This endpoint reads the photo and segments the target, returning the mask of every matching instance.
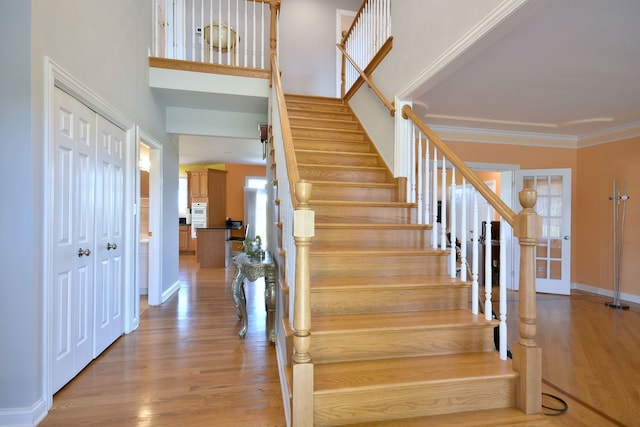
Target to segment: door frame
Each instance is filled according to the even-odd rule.
[[[149,230],[152,234],[149,244],[148,305],[158,305],[162,303],[162,279],[161,258],[163,243],[163,234],[161,230],[163,206],[162,195],[163,188],[162,173],[163,151],[160,143],[139,127],[135,127],[137,135],[136,153],[137,165],[140,159],[139,143],[143,143],[150,148],[150,159],[151,167],[149,173]],[[140,185],[139,178],[136,178],[136,236],[140,236]],[[139,295],[140,290],[139,279],[139,263],[136,263],[136,283],[133,295]],[[133,303],[137,310],[137,323],[134,328],[132,317],[132,331],[136,328],[139,323],[140,308],[139,299]],[[139,245],[136,245],[136,260],[138,256]]]
[[[133,142],[137,142],[134,137],[134,123],[88,88],[80,81],[57,64],[50,57],[45,57],[44,118],[44,138],[42,138],[43,166],[43,194],[41,220],[43,228],[43,237],[42,254],[44,275],[42,293],[43,308],[42,323],[42,360],[43,372],[42,393],[46,398],[47,410],[51,409],[53,403],[52,336],[53,295],[50,291],[52,284],[53,264],[52,247],[54,226],[52,216],[55,194],[52,190],[54,165],[51,147],[53,135],[54,117],[53,113],[54,103],[54,92],[57,87],[125,131],[125,149],[124,172],[125,198],[123,205],[124,213],[124,230],[130,237],[133,230],[133,216],[126,214],[133,211],[133,195],[134,187],[132,165],[135,156],[131,156]],[[125,306],[127,296],[131,296],[136,263],[134,262],[131,238],[125,240],[125,245],[123,249]],[[125,330],[129,320],[125,311]]]

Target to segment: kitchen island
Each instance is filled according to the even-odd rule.
[[[226,244],[227,236],[229,232],[229,228],[224,224],[222,225],[196,229],[197,241],[196,259],[199,263],[201,268],[214,267],[225,267],[227,257],[226,252]]]
[[[242,228],[242,221],[234,221],[228,220],[226,224],[202,228],[196,228],[196,260],[202,268],[213,267],[226,267],[231,254],[226,251],[232,250],[229,244],[230,230]]]

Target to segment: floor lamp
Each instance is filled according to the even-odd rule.
[[[627,190],[627,182],[624,183],[624,194],[621,195],[618,189],[616,180],[613,181],[613,194],[609,198],[613,203],[613,247],[614,287],[614,301],[605,303],[608,307],[626,310],[630,307],[621,303],[620,296],[620,284],[624,243],[624,229],[626,213],[626,203],[630,197],[626,194]],[[619,206],[622,202],[622,218],[619,217]],[[617,227],[620,222],[620,231]]]

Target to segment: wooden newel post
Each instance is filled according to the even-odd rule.
[[[520,338],[513,346],[513,368],[520,373],[519,384],[517,388],[516,403],[519,408],[527,414],[539,413],[541,409],[542,377],[542,352],[535,342],[536,332],[536,321],[535,252],[537,240],[542,234],[542,219],[533,209],[537,200],[537,192],[532,188],[524,188],[519,194],[519,199],[523,209],[518,215],[514,225],[514,234],[519,238],[520,248],[519,303],[518,307],[519,327]]]
[[[296,248],[296,263],[294,308],[293,323],[293,386],[292,423],[294,427],[313,426],[313,366],[310,353],[311,333],[310,271],[309,266],[309,250],[314,232],[315,223],[314,212],[308,203],[311,196],[311,183],[301,180],[295,184],[295,194],[298,204],[294,212],[294,237]]]
[[[270,56],[275,55],[277,51],[277,24],[278,20],[277,16],[280,8],[280,0],[269,0],[270,10]],[[270,73],[273,73],[273,68],[270,66]],[[271,77],[270,81],[274,81],[272,79],[273,76],[269,76]]]

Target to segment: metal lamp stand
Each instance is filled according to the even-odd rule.
[[[614,179],[613,184],[613,194],[609,199],[613,201],[613,256],[614,278],[614,301],[605,303],[608,307],[625,310],[629,309],[629,306],[621,303],[620,296],[620,283],[622,262],[622,258],[624,243],[624,229],[626,213],[626,202],[630,197],[626,194],[627,188],[627,182],[624,183],[624,194],[621,195],[617,187],[617,183]],[[619,206],[622,201],[623,208],[621,222],[619,218]],[[618,226],[619,221],[622,226],[619,233]]]

